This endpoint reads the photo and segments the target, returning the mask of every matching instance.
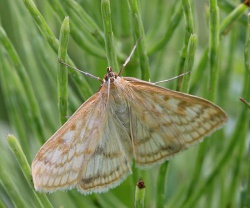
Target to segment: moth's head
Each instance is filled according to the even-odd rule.
[[[114,81],[118,76],[118,74],[114,72],[113,72],[111,67],[107,67],[107,72],[105,76],[104,77],[105,82],[108,82],[106,81],[110,80],[110,82],[114,82]]]

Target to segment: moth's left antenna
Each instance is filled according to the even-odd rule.
[[[58,58],[59,63],[63,64],[64,65],[77,71],[85,75],[98,80],[102,83],[103,83],[103,80],[102,79],[91,74],[86,72],[82,71],[79,69],[68,64],[64,62],[60,59]]]

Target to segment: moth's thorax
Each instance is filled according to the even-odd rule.
[[[108,82],[110,79],[110,83],[113,83],[115,80],[116,78],[117,80],[118,74],[114,72],[113,72],[111,67],[107,67],[107,73],[104,77],[104,82]]]

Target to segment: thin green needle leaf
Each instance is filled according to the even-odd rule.
[[[137,0],[128,0],[128,3],[131,11],[133,27],[135,36],[138,41],[139,38],[143,38],[142,39],[138,46],[138,50],[140,62],[141,72],[141,76],[142,80],[149,81],[150,77],[150,74],[149,65],[145,41],[145,37],[144,30],[142,22],[138,4]]]
[[[108,0],[102,0],[101,5],[104,30],[105,38],[105,43],[107,56],[108,62],[108,66],[111,66],[112,70],[113,68],[115,72],[119,70],[119,68],[117,60],[115,47],[114,42],[114,36],[112,28],[111,16],[110,1]]]
[[[49,27],[44,18],[41,14],[32,0],[24,0],[25,5],[26,7],[29,11],[36,23],[42,33],[56,54],[58,52],[59,46],[59,42]],[[80,74],[75,71],[70,69],[69,71],[72,79],[75,83],[78,89],[80,94],[86,99],[92,95],[92,92],[89,86],[85,80],[83,76],[79,75]],[[67,56],[68,62],[69,64],[73,66],[74,65],[72,61]]]
[[[68,100],[68,92],[67,88],[68,82],[68,71],[66,66],[62,64],[59,64],[58,73],[58,100],[59,106],[60,118],[61,124],[65,123],[67,120]],[[66,17],[63,22],[61,28],[59,42],[58,58],[61,60],[65,61],[67,54],[67,50],[69,39],[69,35],[70,31],[69,26],[69,19],[70,18]]]

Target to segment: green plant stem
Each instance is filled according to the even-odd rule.
[[[223,93],[227,95],[228,95],[231,93],[230,88],[230,82],[229,82],[226,80],[230,80],[234,77],[232,77],[233,72],[235,69],[235,64],[234,53],[232,53],[232,51],[236,51],[238,47],[237,39],[239,36],[239,30],[235,29],[234,29],[230,32],[229,43],[229,47],[227,52],[226,50],[227,55],[226,53],[227,57],[226,66],[224,66],[224,70],[220,69],[220,80],[218,83],[218,94],[220,95]],[[228,104],[228,103],[227,99],[220,99],[221,107],[227,106]]]
[[[192,12],[190,2],[190,0],[182,0],[183,9],[184,17],[185,17],[186,29],[185,41],[186,45],[188,44],[190,36],[194,33],[194,27]]]
[[[29,0],[25,0],[23,1],[26,7],[37,24],[40,30],[44,36],[51,46],[54,51],[57,51],[59,46],[58,44],[58,40],[56,38],[53,33],[48,26],[45,20],[37,8],[34,2],[35,1]]]
[[[206,69],[208,56],[208,46],[204,51],[201,58],[200,59],[198,64],[197,65],[196,69],[192,71],[194,71],[196,72],[192,74],[192,83],[193,83],[190,88],[190,94],[195,94],[195,93],[199,87],[202,83],[203,82],[200,82],[201,77],[204,75],[204,69]]]
[[[247,208],[249,206],[250,200],[250,191],[249,193],[250,189],[250,168],[248,168],[248,172],[247,181],[246,188],[241,194],[241,207]],[[247,152],[248,161],[249,163],[250,154],[250,150],[249,152],[250,144],[248,147],[248,154]]]
[[[248,23],[247,38],[245,46],[244,54],[245,62],[245,68],[246,72],[245,79],[245,84],[248,80],[249,83],[250,75],[250,13],[248,13]],[[247,207],[250,203],[250,169],[248,166],[248,173],[247,186],[245,190],[244,197],[241,198],[241,201],[242,207]],[[250,157],[250,145],[249,144],[247,155],[248,159],[248,163],[249,165]],[[246,94],[248,93],[247,90],[245,90],[243,96],[244,98],[249,99],[250,96]],[[248,116],[249,114],[249,106],[247,104],[245,108],[247,108],[248,106]],[[247,86],[244,88],[246,89],[249,87]],[[249,124],[249,120],[248,118],[248,122]],[[247,97],[247,98],[245,97],[246,95]]]
[[[33,186],[31,174],[31,170],[27,160],[17,139],[12,135],[8,135],[7,138],[8,143],[16,158],[23,173],[29,185],[32,189],[40,205],[45,208],[53,207],[45,194],[39,194],[35,191]]]
[[[210,100],[214,101],[217,87],[216,88],[217,83],[218,65],[219,41],[219,13],[216,0],[211,0],[210,3],[210,20],[209,24],[210,28],[210,40],[209,45],[210,43],[209,51],[208,51],[210,59],[210,82],[209,87],[210,91],[209,96],[210,94]],[[187,193],[188,193],[185,199],[184,204],[188,202],[189,202],[190,199],[193,192],[194,188],[196,185],[195,181],[199,179],[200,178],[201,168],[199,167],[195,168],[193,176]],[[203,163],[205,156],[204,152],[206,152],[207,147],[207,143],[203,143],[199,148],[198,154],[197,157],[197,164],[203,164]]]
[[[192,71],[194,60],[196,48],[197,42],[197,35],[193,34],[190,37],[187,50],[186,60],[184,66],[184,71],[182,72]],[[182,92],[186,92],[187,93],[189,92],[190,84],[190,78],[191,78],[190,74],[188,74],[183,77],[183,81],[181,89]]]
[[[62,64],[59,64],[58,71],[58,102],[59,106],[60,118],[61,124],[65,123],[67,120],[66,115],[67,117],[68,103],[68,92],[67,88],[68,82],[68,71],[66,66]],[[67,54],[67,50],[69,39],[70,28],[69,27],[69,17],[66,17],[63,22],[61,28],[59,42],[58,58],[64,61],[65,62]]]
[[[248,14],[248,26],[247,35],[247,39],[245,45],[244,53],[245,63],[245,68],[247,71],[248,76],[250,73],[250,14]]]
[[[160,167],[157,180],[157,192],[156,207],[164,207],[166,196],[166,190],[167,176],[169,165],[169,161],[165,161]]]
[[[107,56],[108,64],[114,71],[118,71],[119,70],[114,43],[114,37],[112,27],[111,16],[110,1],[108,0],[102,0],[101,3],[101,8],[103,21],[105,38],[105,43]]]
[[[145,192],[145,187],[144,182],[145,181],[141,180],[137,183],[135,191],[135,208],[144,208],[144,204]]]
[[[227,25],[231,25],[234,21],[238,20],[240,16],[244,14],[244,13],[248,7],[244,4],[245,5],[240,5],[233,10],[222,22],[220,25],[220,36],[221,38],[222,34],[226,33],[227,27],[228,29]],[[194,84],[195,82],[195,86],[191,86],[190,92],[193,93],[197,88],[197,84],[199,84],[198,80],[199,80],[202,74],[204,74],[204,70],[207,63],[209,48],[207,47],[204,51],[202,57],[202,58],[197,66],[197,68],[198,69],[194,70],[198,72],[192,77],[193,81]],[[229,16],[230,16],[230,18],[226,18]],[[225,20],[225,24],[224,22]]]
[[[87,52],[91,54],[96,57],[105,58],[106,58],[106,56],[104,48],[104,35],[103,33],[98,26],[86,12],[83,7],[80,6],[77,2],[69,0],[65,0],[60,2],[66,12],[66,14],[70,16],[71,18],[70,24],[71,30],[71,34],[76,43]]]
[[[220,28],[220,34],[222,35],[226,33],[231,27],[234,22],[239,19],[240,16],[244,14],[244,13],[247,9],[248,7],[243,3],[241,4],[237,7],[228,15],[227,16],[222,22]]]
[[[184,67],[186,59],[187,54],[188,46],[189,39],[193,33],[194,30],[193,25],[193,19],[191,10],[190,1],[188,0],[182,0],[182,6],[185,19],[186,28],[185,33],[184,41],[184,45],[182,49],[180,58],[178,66],[178,74],[180,74],[184,73]],[[181,89],[182,78],[178,80],[177,91],[180,91]]]
[[[218,1],[218,3],[220,10],[228,14],[229,13],[231,13],[233,9],[234,11],[235,7],[235,2],[223,1]],[[244,16],[241,16],[237,21],[243,25],[246,25],[247,23],[246,17],[245,19]],[[242,4],[245,4],[245,6],[248,6],[244,3],[241,0]]]
[[[104,34],[103,32],[96,23],[87,13],[84,9],[78,2],[69,0],[66,0],[61,3],[66,6],[65,9],[68,8],[67,12],[68,11],[71,11],[71,14],[75,13],[78,16],[81,21],[81,25],[85,25],[84,26],[89,33],[97,40],[100,45],[104,47],[105,45],[104,38]],[[103,50],[102,52],[98,52],[101,54],[105,53],[104,52]]]
[[[218,73],[219,61],[219,10],[217,4],[217,0],[210,0],[210,19],[209,24],[210,34],[209,47],[210,67],[210,72],[209,91],[209,100],[214,101],[215,101],[215,98],[217,86]]]
[[[138,45],[138,50],[140,63],[141,71],[141,76],[142,80],[144,80],[149,81],[150,77],[149,65],[147,53],[145,45],[145,39],[144,30],[140,14],[137,0],[128,0],[128,4],[131,11],[132,16],[132,20],[134,32],[136,39],[139,40],[139,38],[143,38],[142,39]]]
[[[83,8],[76,2],[67,0],[63,1],[52,0],[48,0],[48,1],[55,13],[59,20],[60,23],[61,21],[61,17],[70,16],[71,19],[70,24],[71,31],[71,35],[79,47],[83,48],[85,51],[93,55],[94,56],[104,58],[106,57],[104,49],[100,45],[95,42],[96,38],[98,42],[102,42],[104,45],[103,40],[100,36],[100,30],[96,28],[98,27],[91,18],[87,14]]]
[[[245,118],[243,118],[244,123],[241,124],[241,131],[238,131],[237,139],[238,137],[238,149],[235,155],[234,156],[234,168],[232,172],[232,179],[230,183],[230,191],[228,194],[227,199],[227,204],[234,204],[235,201],[238,194],[238,190],[237,187],[241,184],[242,180],[241,175],[241,168],[242,164],[238,162],[241,161],[243,161],[245,158],[245,149],[247,139],[248,129],[249,123],[250,125],[249,119],[246,119],[246,115]],[[245,112],[248,116],[249,115],[249,111],[248,113],[246,109]],[[249,157],[248,160],[249,162]]]
[[[243,193],[243,197],[241,199],[241,203],[242,207],[247,207],[250,203],[250,168],[248,167],[247,185],[245,191]],[[250,158],[250,145],[248,145],[248,153],[247,151],[248,162],[249,164]]]

